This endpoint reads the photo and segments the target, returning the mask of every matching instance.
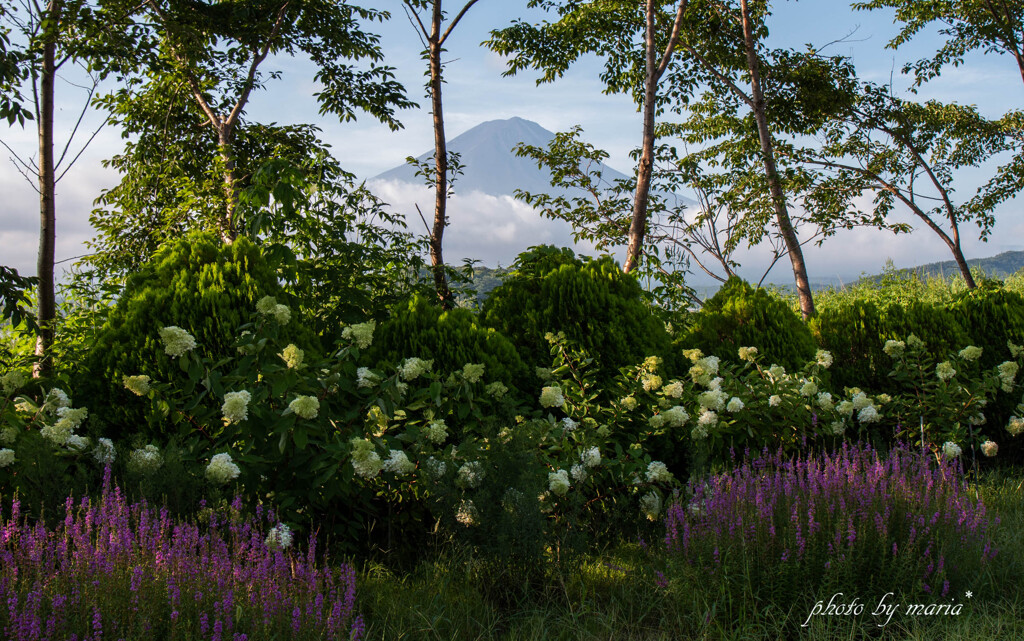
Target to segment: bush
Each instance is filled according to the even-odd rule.
[[[197,233],[163,246],[147,264],[129,278],[121,295],[72,382],[74,393],[90,410],[92,428],[114,439],[134,433],[140,429],[162,433],[164,420],[159,416],[148,416],[132,409],[130,393],[120,384],[124,376],[147,372],[154,381],[170,381],[182,376],[178,366],[164,350],[157,330],[174,325],[188,331],[211,359],[222,358],[232,353],[237,328],[245,322],[258,300],[266,295],[279,295],[280,289],[275,272],[263,258],[258,247],[243,236],[226,246],[213,234]],[[298,329],[285,329],[283,338],[308,349],[316,343],[310,332]]]
[[[788,369],[798,369],[814,358],[816,347],[813,337],[807,327],[784,300],[760,288],[755,289],[741,279],[733,277],[712,297],[706,301],[702,309],[692,317],[691,325],[675,342],[683,348],[695,348],[734,363],[739,362],[737,350],[741,347],[756,347],[765,362],[778,364]]]
[[[438,372],[449,373],[461,370],[467,363],[484,364],[483,379],[489,382],[498,381],[518,393],[529,385],[528,370],[515,347],[501,332],[483,325],[472,311],[460,308],[444,311],[431,301],[417,295],[405,304],[392,310],[391,318],[380,325],[375,334],[374,342],[363,358],[365,365],[374,367],[383,362],[399,365],[405,358],[416,357],[433,361],[433,367]]]
[[[569,250],[543,246],[533,248],[517,257],[512,276],[492,292],[482,311],[483,324],[497,329],[512,340],[527,365],[547,365],[551,362],[550,349],[545,337],[549,333],[562,334],[594,357],[603,381],[612,378],[619,368],[635,364],[652,355],[670,359],[671,340],[662,323],[651,311],[641,287],[634,277],[623,272],[611,257],[579,259]],[[672,363],[666,362],[666,367],[672,370]]]

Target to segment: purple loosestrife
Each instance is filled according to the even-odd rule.
[[[673,563],[720,577],[732,576],[730,585],[755,586],[777,600],[786,596],[777,591],[794,590],[806,595],[809,588],[830,581],[854,581],[843,588],[873,589],[879,585],[899,585],[919,594],[928,585],[957,590],[996,555],[991,531],[999,522],[986,516],[985,505],[969,496],[959,462],[933,459],[903,444],[883,455],[866,445],[845,443],[834,452],[788,459],[781,451],[748,458],[731,472],[691,481],[687,494],[691,499],[671,505],[665,515],[666,545]]]
[[[119,488],[111,484],[108,470],[100,499],[64,502],[65,516],[52,532],[42,522],[30,523],[15,500],[8,511],[0,507],[0,638],[13,641],[122,639],[126,641],[203,638],[237,641],[266,638],[311,639],[360,637],[365,627],[355,611],[355,571],[348,565],[318,567],[315,540],[310,541],[305,554],[267,547],[267,531],[279,525],[272,510],[258,509],[258,519],[241,520],[239,499],[222,513],[212,512],[206,526],[171,520],[166,509],[154,510],[143,502],[130,506]]]

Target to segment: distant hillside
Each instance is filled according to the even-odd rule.
[[[987,276],[1002,279],[1024,269],[1024,251],[1007,251],[992,257],[975,259],[967,259],[972,271],[979,270]],[[959,268],[955,262],[951,260],[922,265],[915,267],[895,270],[898,275],[905,276],[913,274],[923,279],[929,277],[940,277],[947,278],[959,274]],[[862,278],[861,280],[868,280],[879,281],[884,275],[875,275]]]

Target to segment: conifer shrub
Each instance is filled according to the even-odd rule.
[[[258,247],[246,237],[240,237],[231,244],[223,244],[215,234],[196,233],[166,244],[157,251],[152,260],[130,276],[120,297],[97,336],[95,344],[84,358],[73,388],[89,409],[91,428],[115,439],[139,431],[161,433],[161,416],[141,415],[130,400],[134,397],[122,384],[123,378],[145,371],[156,381],[168,382],[183,377],[179,364],[166,354],[158,332],[161,328],[175,326],[185,329],[212,357],[224,357],[233,352],[237,328],[244,323],[260,298],[270,295],[281,296],[275,271],[263,257]],[[288,339],[306,349],[314,348],[317,339],[296,323],[285,330]]]
[[[645,298],[645,293],[634,276],[624,273],[611,256],[595,259],[575,257],[570,249],[541,246],[520,254],[513,266],[513,274],[491,293],[480,314],[485,325],[495,328],[510,338],[528,365],[547,367],[551,362],[551,348],[545,337],[548,333],[562,334],[594,357],[599,369],[599,379],[605,380],[615,375],[619,368],[634,365],[649,356],[660,356],[666,359],[665,367],[671,369],[671,339],[662,322],[654,315]]]
[[[391,317],[377,328],[373,345],[365,352],[364,363],[375,368],[382,362],[400,365],[404,359],[414,357],[433,361],[434,371],[450,373],[460,370],[467,364],[484,364],[483,379],[489,382],[500,382],[514,391],[525,392],[529,381],[527,368],[513,344],[500,332],[483,324],[471,310],[460,308],[445,311],[424,297],[415,296],[406,303],[393,309]]]
[[[1007,289],[1000,281],[984,280],[976,290],[965,292],[949,309],[964,331],[967,343],[984,349],[980,360],[982,367],[993,367],[1006,360],[1008,356],[1007,340],[1019,345],[1024,343],[1024,297],[1021,293]]]
[[[695,348],[730,362],[739,363],[738,351],[739,347],[756,347],[766,363],[775,363],[792,370],[798,369],[815,356],[816,346],[812,335],[807,326],[783,299],[763,289],[755,288],[738,277],[733,277],[712,297],[706,301],[701,310],[692,316],[691,324],[676,341],[679,347],[689,349]]]

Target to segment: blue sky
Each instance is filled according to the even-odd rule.
[[[525,2],[480,0],[449,38],[445,90],[446,123],[449,139],[484,121],[518,116],[532,120],[555,132],[581,124],[589,141],[611,153],[609,164],[628,174],[633,169],[627,153],[640,142],[641,118],[628,97],[603,95],[597,60],[582,61],[558,82],[537,87],[529,71],[514,78],[500,77],[504,67],[498,56],[479,46],[491,30],[509,24],[515,17],[544,18],[543,12],[525,10]],[[398,0],[382,0],[363,4],[392,12],[392,21],[370,27],[378,33],[388,61],[421,109],[401,112],[404,128],[396,133],[364,116],[354,123],[341,123],[318,116],[314,98],[313,69],[304,61],[285,59],[270,60],[268,67],[283,71],[283,78],[254,98],[248,116],[256,121],[317,122],[343,167],[366,179],[403,162],[406,156],[422,153],[432,146],[431,118],[425,94],[421,45]],[[772,44],[779,46],[821,45],[846,38],[827,50],[852,57],[861,78],[885,83],[892,76],[898,88],[910,84],[898,71],[905,62],[927,56],[941,44],[936,33],[927,34],[896,52],[883,48],[896,30],[887,12],[852,12],[846,2],[832,0],[776,1],[770,25]],[[455,263],[465,256],[507,264],[516,253],[537,242],[570,243],[566,227],[537,219],[522,203],[461,193],[453,204],[453,219],[446,238],[446,258]],[[922,229],[909,237],[896,237],[873,229],[843,233],[806,253],[811,276],[849,276],[878,271],[889,257],[899,266],[949,259],[948,251],[934,235]],[[58,260],[86,253],[82,241],[92,236],[87,221],[91,203],[102,188],[116,184],[116,175],[101,167],[101,161],[117,152],[121,144],[119,133],[107,128],[58,187]],[[1012,60],[1007,57],[974,55],[962,67],[948,69],[920,92],[920,97],[978,105],[988,115],[997,115],[1022,104],[1024,89]],[[0,204],[0,262],[33,274],[38,233],[38,200],[28,183],[7,163],[0,172],[0,190],[7,195]],[[965,229],[968,258],[1024,248],[1024,225],[1016,202],[1001,209],[994,240],[983,246]],[[430,203],[425,193],[393,188],[381,194],[400,211],[412,211],[413,202]],[[64,84],[58,97],[64,129],[70,126],[80,101],[77,89]],[[23,155],[33,155],[34,131],[0,130],[0,137]],[[764,254],[756,250],[742,255],[747,277],[759,278]],[[787,282],[792,278],[786,261],[774,269],[769,280]],[[965,178],[964,190],[983,178],[983,170]],[[503,222],[501,235],[494,234],[495,220]],[[451,3],[449,11],[454,13],[462,4]]]

